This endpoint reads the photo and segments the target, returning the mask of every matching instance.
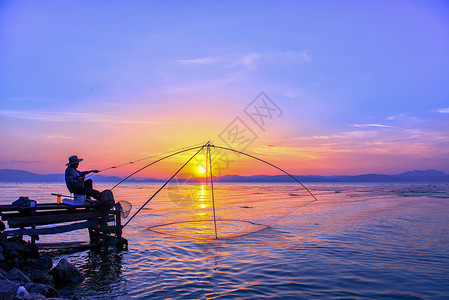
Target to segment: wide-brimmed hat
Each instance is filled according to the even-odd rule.
[[[83,161],[83,159],[79,159],[76,155],[71,156],[69,157],[69,161],[66,165],[66,166],[70,166],[70,165],[78,163],[82,161]]]

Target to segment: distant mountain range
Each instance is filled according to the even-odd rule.
[[[449,174],[435,170],[415,170],[399,174],[393,175],[372,174],[358,175],[340,175],[330,176],[308,175],[293,175],[299,180],[303,182],[449,182]],[[5,169],[0,169],[0,182],[16,182],[20,183],[29,182],[64,182],[64,174],[53,174],[43,175],[21,170]],[[292,179],[287,175],[255,175],[251,176],[225,175],[214,179],[218,182],[292,182]],[[96,182],[119,182],[124,177],[115,176],[93,175],[88,178],[91,178]],[[162,182],[166,179],[133,177],[126,180],[129,182]]]
[[[33,173],[27,171],[10,169],[0,169],[0,182],[59,182],[65,183],[64,174],[52,174],[44,175]],[[118,182],[125,177],[114,176],[94,175],[89,174],[87,178],[90,178],[96,182]],[[156,182],[165,181],[161,179],[151,178],[132,177],[132,178],[127,179],[127,182]]]
[[[393,175],[374,174],[354,175],[337,175],[331,176],[309,175],[293,175],[302,182],[449,182],[449,175],[437,170],[415,170],[399,174]],[[258,175],[250,176],[226,175],[216,179],[216,181],[223,182],[292,182],[292,179],[287,175]]]

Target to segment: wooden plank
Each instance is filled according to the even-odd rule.
[[[37,235],[54,234],[67,232],[75,230],[98,226],[100,222],[99,220],[91,220],[83,222],[66,225],[62,225],[53,227],[33,229],[24,229],[4,231],[3,234],[7,236],[22,235]]]
[[[78,208],[73,207],[72,209],[66,210],[67,209],[61,210],[51,210],[39,211],[33,212],[35,216],[53,215],[60,214],[66,214],[74,212],[78,212],[91,211],[93,210],[91,208],[87,208],[77,207]],[[31,215],[30,212],[25,213],[21,212],[16,213],[14,212],[10,212],[6,213],[2,213],[0,216],[3,221],[18,217],[23,217]]]
[[[41,203],[43,204],[38,204],[34,207],[20,207],[21,212],[22,211],[37,210],[60,209],[68,209],[76,207],[85,208],[97,208],[99,207],[99,203],[86,204],[82,205],[70,205],[66,204],[48,203]],[[11,205],[0,205],[0,212],[9,211],[18,211],[19,207]]]
[[[11,228],[15,228],[23,226],[31,226],[32,224],[37,225],[44,225],[58,223],[69,222],[99,218],[102,216],[102,212],[99,210],[94,210],[96,211],[91,211],[77,212],[62,214],[49,215],[39,216],[26,216],[13,218],[8,220],[8,226]]]

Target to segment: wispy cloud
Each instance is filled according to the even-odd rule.
[[[353,124],[349,126],[351,126],[359,128],[375,127],[386,128],[398,128],[395,126],[381,124],[377,124],[373,123],[374,124]]]
[[[50,122],[84,122],[97,123],[130,124],[158,124],[161,122],[133,119],[126,119],[126,118],[109,115],[97,114],[84,113],[68,112],[32,112],[28,111],[8,110],[0,110],[0,116],[14,118],[37,121]]]
[[[46,138],[51,139],[58,139],[67,140],[74,139],[74,137],[63,135],[57,134],[53,134],[55,135],[45,135]]]
[[[424,122],[425,120],[416,116],[415,116],[408,112],[404,112],[406,113],[395,114],[397,115],[392,115],[387,118],[387,120],[391,121],[402,122],[407,122],[405,123],[414,122]]]
[[[449,108],[442,108],[437,111],[440,113],[449,113]]]
[[[407,118],[409,117],[408,113],[400,113],[402,114],[392,115],[387,118],[387,119],[391,121],[405,119],[403,118]]]
[[[33,161],[28,161],[16,160],[12,160],[10,161],[0,162],[0,164],[6,165],[21,164],[37,164],[42,163],[44,162],[39,160]]]
[[[179,59],[174,61],[176,73],[172,76],[168,77],[170,82],[174,80],[179,79],[181,83],[179,83],[175,86],[170,85],[170,91],[182,92],[207,88],[215,88],[238,82],[244,82],[266,66],[274,66],[297,65],[311,62],[311,56],[307,50],[301,51],[265,52],[255,52],[232,54],[228,54],[220,56],[211,56],[183,59]],[[179,66],[190,69],[191,75],[187,78],[179,78],[178,74],[185,74],[179,71]],[[263,77],[270,73],[261,73]]]
[[[219,56],[207,57],[203,57],[191,59],[180,59],[175,61],[176,63],[188,66],[209,65],[220,65],[227,68],[234,67],[244,67],[250,69],[255,69],[260,64],[266,63],[269,64],[300,64],[312,61],[311,60],[311,56],[307,49],[302,51],[269,52],[258,52],[238,54]]]
[[[176,62],[181,64],[188,65],[192,65],[199,64],[197,65],[206,64],[213,64],[221,61],[222,60],[218,57],[203,57],[205,58],[189,59],[176,60]]]

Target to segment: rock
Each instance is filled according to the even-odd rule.
[[[4,261],[5,262],[0,262],[0,274],[5,275],[6,275],[7,271],[11,270],[10,264],[8,262]]]
[[[19,258],[16,257],[11,260],[10,261],[11,268],[17,268],[21,266],[21,262]]]
[[[11,282],[8,280],[0,280],[0,299],[13,299],[13,298],[16,294],[16,292],[18,285],[17,283]]]
[[[24,259],[28,258],[32,256],[32,250],[30,245],[25,242],[21,241],[18,241],[13,238],[7,239],[3,237],[0,236],[0,247],[2,251],[0,251],[4,258],[4,260],[0,260],[0,261],[4,262],[3,261],[7,262],[10,258],[21,258],[23,257]]]
[[[32,268],[33,270],[37,270],[50,271],[53,266],[53,261],[51,257],[47,256],[43,256],[35,260],[33,265]]]
[[[42,278],[48,274],[48,271],[38,270],[33,270],[30,272],[29,279],[33,282],[38,282],[35,280],[38,280]]]
[[[33,265],[32,269],[30,273],[30,280],[33,282],[46,284],[55,287],[55,283],[53,278],[50,274],[49,276],[48,273],[51,269],[53,264],[52,258],[47,256],[36,259]]]
[[[24,259],[23,260],[23,256],[22,258],[24,265],[28,266],[32,266],[34,262],[34,260],[33,259],[28,257]]]
[[[27,296],[23,297],[17,297],[14,299],[21,300],[40,300],[51,299],[46,297],[40,294],[35,293],[31,293]],[[52,298],[55,299],[60,299],[58,298]]]
[[[17,290],[16,296],[17,298],[21,298],[29,296],[29,292],[24,288],[26,287],[20,286],[19,286]]]
[[[6,274],[5,278],[11,281],[17,281],[26,283],[31,282],[31,280],[17,268],[14,268]]]
[[[39,278],[35,280],[33,280],[33,282],[38,283],[40,283],[48,285],[52,287],[55,287],[55,282],[52,275],[46,275],[44,276]]]
[[[12,251],[17,251],[18,253],[31,255],[31,250],[25,245],[21,243],[9,240],[0,239],[0,245],[2,246],[4,255],[5,254],[9,253]]]
[[[19,258],[21,257],[18,251],[14,250],[10,252],[9,253],[9,257],[15,258]]]
[[[59,297],[59,294],[55,289],[48,285],[39,283],[27,283],[25,286],[25,287],[30,294],[33,293],[40,294],[48,298],[49,297]]]
[[[57,265],[57,266],[52,269],[49,274],[53,276],[56,286],[62,286],[79,283],[84,280],[84,276],[79,272],[77,268],[69,263],[66,259],[62,259]]]

